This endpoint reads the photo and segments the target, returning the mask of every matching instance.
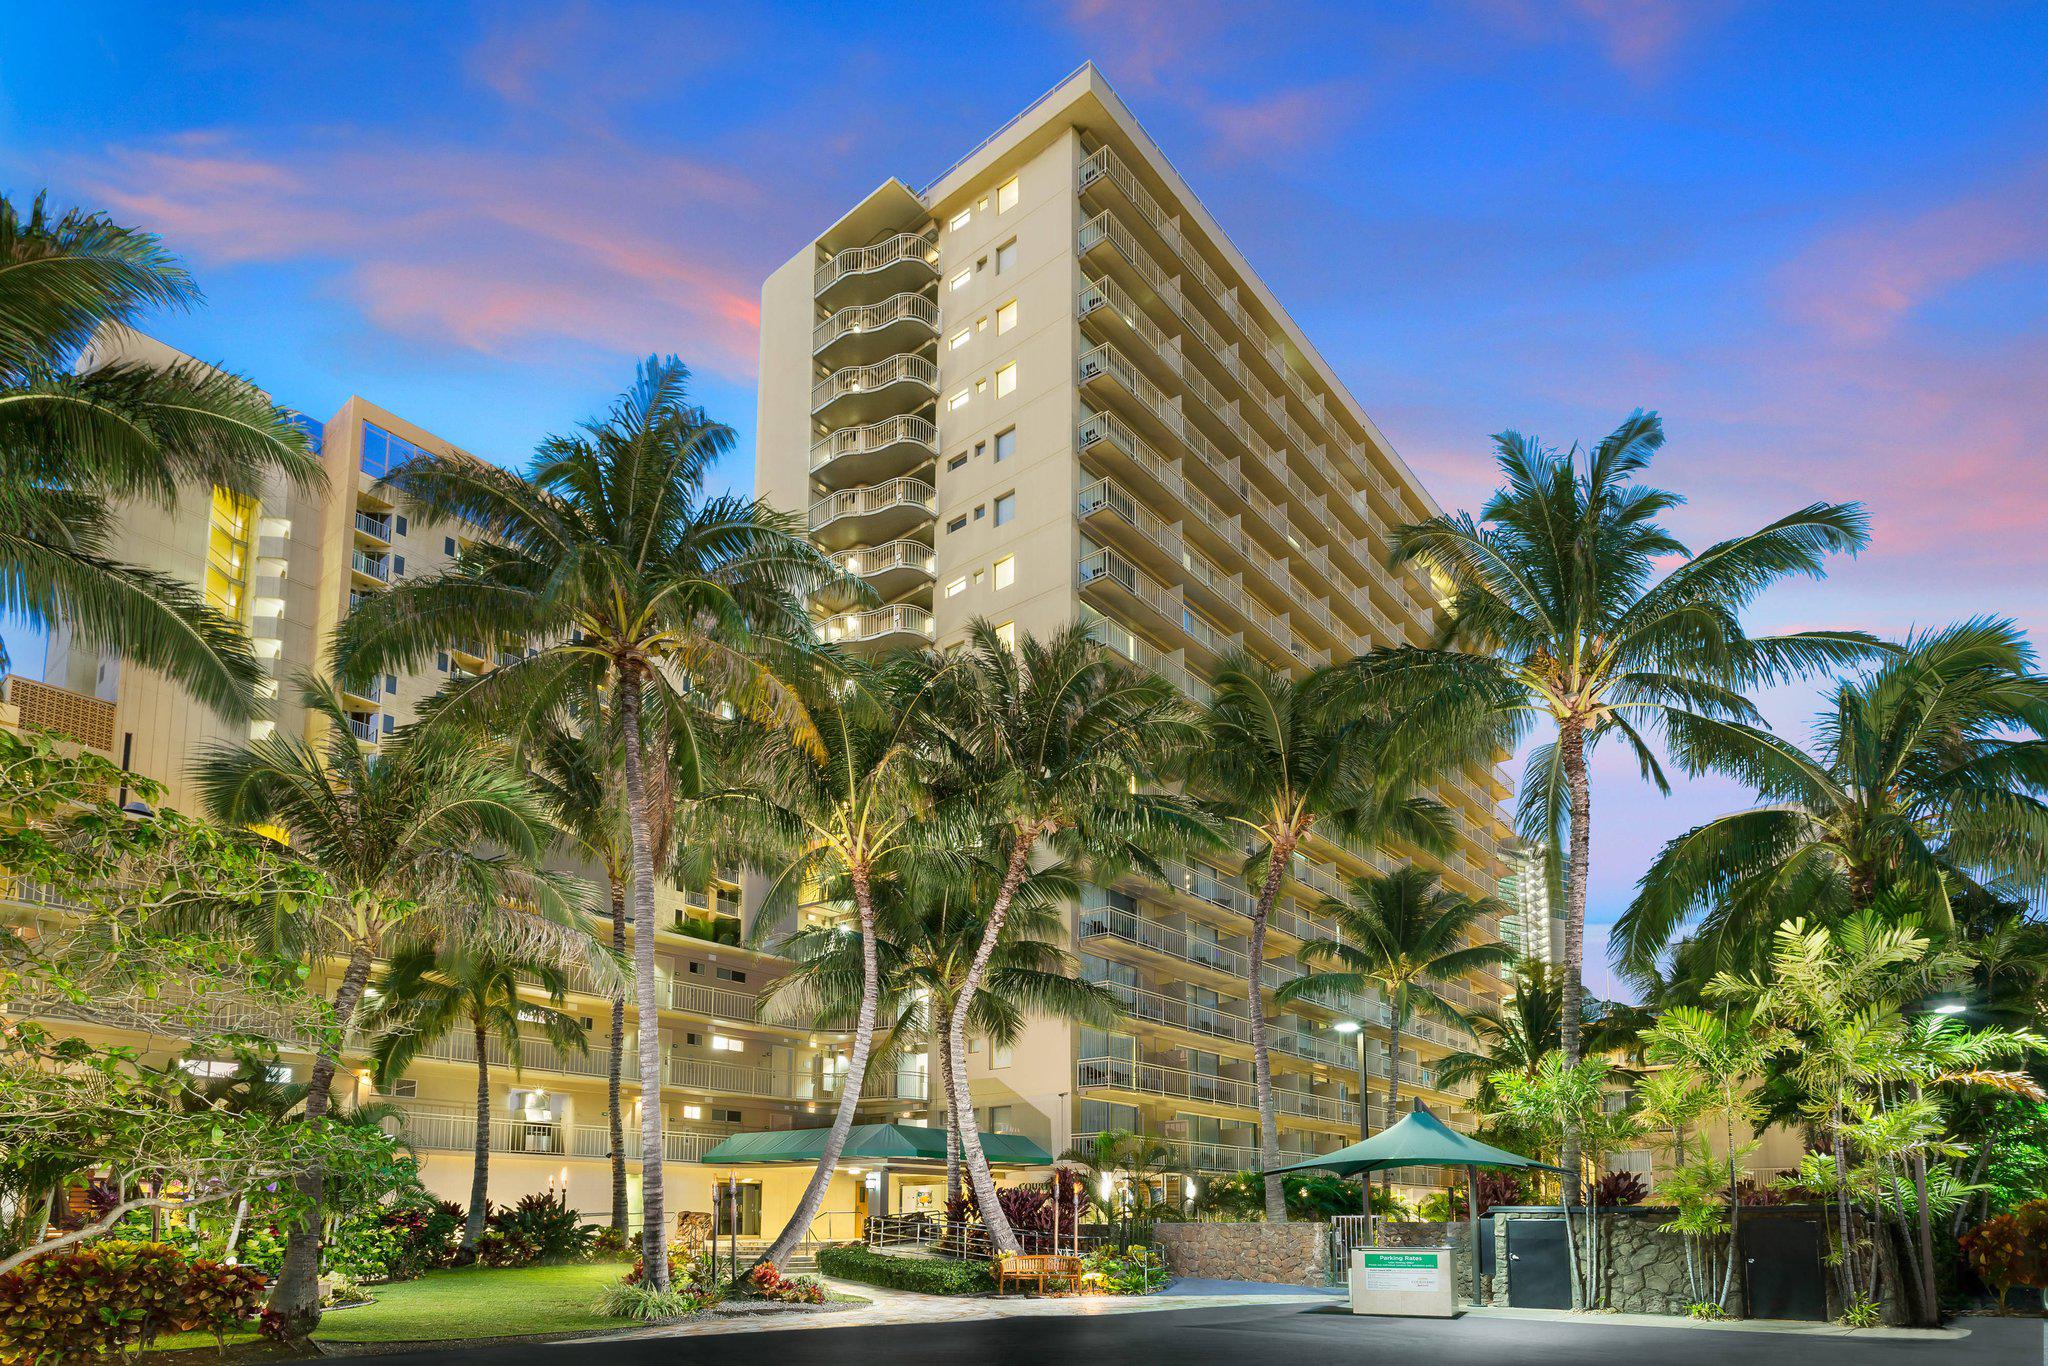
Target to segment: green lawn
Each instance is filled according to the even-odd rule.
[[[606,1263],[510,1269],[464,1268],[433,1272],[415,1280],[370,1287],[376,1302],[368,1306],[327,1312],[314,1338],[334,1342],[383,1342],[463,1339],[630,1328],[632,1322],[599,1316],[593,1308],[604,1286],[620,1278],[627,1268],[621,1263]],[[155,1351],[211,1347],[213,1339],[201,1333],[161,1338]],[[249,1341],[253,1335],[237,1335],[230,1342]]]

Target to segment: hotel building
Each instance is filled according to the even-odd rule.
[[[1239,646],[1295,671],[1431,634],[1438,602],[1420,573],[1386,567],[1389,529],[1435,511],[1430,496],[1098,72],[1084,66],[920,191],[891,178],[801,248],[762,287],[757,491],[775,504],[805,513],[813,540],[874,589],[880,605],[819,604],[826,636],[861,647],[955,643],[977,616],[1011,632],[1045,633],[1080,618],[1112,649],[1203,698],[1208,670]],[[1071,911],[1073,946],[1088,976],[1116,992],[1128,1016],[1106,1031],[1035,1019],[1012,1049],[975,1046],[970,1062],[974,1103],[988,1126],[1027,1134],[1054,1152],[1103,1129],[1159,1135],[1196,1171],[1241,1171],[1258,1161],[1245,960],[1251,894],[1226,862],[1174,865],[1170,882],[1093,887]],[[1385,1125],[1384,1080],[1398,1066],[1404,1090],[1468,1126],[1467,1098],[1437,1086],[1430,1062],[1463,1040],[1433,1021],[1410,1024],[1398,1059],[1387,1055],[1385,1002],[1373,994],[1328,1004],[1275,1004],[1268,993],[1300,973],[1299,944],[1333,932],[1314,907],[1349,875],[1415,860],[1441,866],[1447,885],[1476,896],[1497,890],[1502,780],[1479,767],[1440,786],[1464,836],[1451,858],[1317,841],[1296,857],[1259,971],[1279,1098],[1280,1147],[1292,1155],[1330,1151],[1360,1134],[1360,1062],[1371,1077],[1371,1127]],[[1449,991],[1464,1006],[1498,998],[1505,984],[1487,973]]]

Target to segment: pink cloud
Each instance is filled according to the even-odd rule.
[[[1916,309],[1956,286],[2011,263],[2048,258],[2048,160],[1997,186],[1913,213],[1828,232],[1792,261],[1783,272],[1784,301],[1792,316],[1840,342],[1864,345],[1887,337]]]
[[[1696,0],[1473,0],[1474,7],[1487,19],[1525,42],[1542,43],[1590,41],[1611,66],[1638,83],[1647,83],[1661,76],[1683,38],[1720,5]]]
[[[1352,98],[1342,87],[1327,85],[1290,87],[1241,101],[1210,100],[1193,105],[1193,112],[1213,136],[1212,153],[1224,160],[1252,159],[1277,154],[1296,153],[1323,141],[1344,118]]]

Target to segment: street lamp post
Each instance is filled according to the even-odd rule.
[[[1331,1028],[1337,1032],[1355,1036],[1357,1067],[1357,1100],[1359,1115],[1359,1137],[1361,1142],[1370,1137],[1368,1077],[1366,1051],[1366,1032],[1363,1022],[1354,1020],[1342,1020],[1332,1024]],[[1362,1194],[1362,1213],[1370,1219],[1372,1214],[1370,1174],[1361,1176]]]

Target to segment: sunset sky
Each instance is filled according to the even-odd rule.
[[[1676,526],[1699,545],[1815,499],[1863,500],[1873,517],[1873,547],[1822,586],[1796,584],[1765,600],[1758,626],[1853,625],[1891,634],[1988,611],[2048,628],[2048,17],[2041,4],[1847,5],[1505,0],[1297,7],[1208,0],[1079,0],[1063,5],[326,5],[72,4],[0,7],[0,192],[96,208],[162,233],[197,271],[209,304],[151,329],[322,419],[357,392],[480,454],[510,463],[623,388],[638,355],[676,351],[696,369],[699,398],[742,434],[725,479],[751,487],[758,282],[854,200],[891,174],[919,187],[1084,59],[1094,59],[1440,502],[1474,507],[1491,486],[1489,434],[1513,426],[1558,443],[1597,438],[1637,405],[1662,411],[1672,440],[1655,478],[1691,497]],[[1616,749],[1598,767],[1590,959],[1657,844],[1743,795],[1717,781],[1656,798]],[[1811,689],[1766,698],[1773,722],[1803,736]],[[14,622],[8,646],[31,673],[42,651]]]

